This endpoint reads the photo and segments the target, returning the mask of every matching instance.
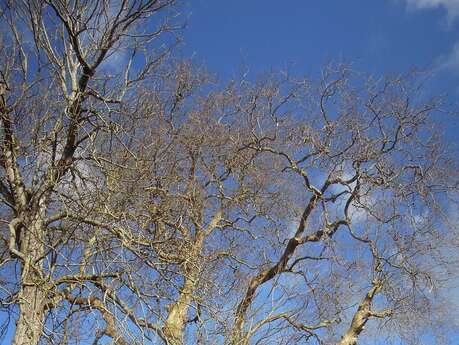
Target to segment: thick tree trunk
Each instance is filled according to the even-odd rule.
[[[18,294],[19,308],[19,317],[16,323],[16,327],[13,345],[37,345],[43,332],[43,326],[45,314],[46,298],[46,283],[42,278],[41,261],[45,252],[44,241],[44,230],[42,222],[35,220],[31,225],[22,228],[22,235],[20,251],[24,256],[21,279],[21,288]]]
[[[192,295],[196,286],[196,277],[187,277],[178,299],[174,304],[169,305],[169,313],[163,327],[163,332],[168,344],[169,345],[183,345],[183,337],[184,329],[186,324],[189,307],[192,301]]]
[[[199,276],[201,272],[201,264],[200,259],[203,246],[203,242],[206,235],[205,231],[199,231],[194,240],[194,244],[192,250],[190,250],[188,261],[183,268],[184,282],[177,300],[175,303],[169,305],[168,315],[163,326],[162,331],[167,344],[168,345],[183,345],[183,338],[185,327],[187,323],[187,318],[190,305],[193,300],[193,295],[196,289]],[[220,219],[220,213],[213,220],[209,226],[210,230],[214,228]]]
[[[44,308],[44,292],[39,285],[33,285],[29,286],[25,286],[19,294],[20,305],[19,317],[16,323],[16,330],[13,345],[36,345],[39,341],[43,330]]]

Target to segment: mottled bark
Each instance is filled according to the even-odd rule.
[[[38,343],[42,334],[43,328],[45,298],[45,294],[39,283],[33,283],[36,277],[32,274],[28,274],[23,278],[32,281],[23,287],[18,296],[19,302],[19,317],[16,323],[16,330],[13,345],[34,345]]]
[[[183,344],[183,334],[187,319],[189,307],[191,303],[194,290],[196,286],[196,277],[188,277],[185,281],[179,297],[176,303],[169,305],[169,312],[164,324],[163,329],[164,336],[169,345],[179,345]]]
[[[37,345],[43,332],[43,326],[45,314],[46,298],[46,283],[43,278],[40,263],[45,251],[44,244],[44,230],[41,221],[37,220],[29,226],[21,226],[23,232],[21,241],[20,252],[26,254],[25,259],[22,263],[21,288],[18,294],[19,310],[19,316],[16,322],[16,330],[13,345]]]
[[[183,335],[185,327],[188,321],[187,317],[190,306],[193,301],[193,296],[195,292],[201,271],[202,262],[200,262],[205,238],[217,227],[222,217],[222,213],[219,211],[214,214],[206,229],[200,229],[192,240],[193,244],[191,251],[187,255],[186,263],[183,268],[184,283],[181,290],[178,298],[176,302],[168,306],[168,315],[164,323],[162,330],[165,341],[170,345],[179,345],[183,344]]]
[[[380,291],[382,287],[382,283],[378,281],[374,281],[371,288],[363,299],[354,315],[349,327],[337,345],[356,345],[359,336],[362,332],[368,320],[373,317],[380,318],[386,317],[392,314],[392,310],[387,310],[380,312],[375,312],[371,310],[372,303],[375,296]]]
[[[183,267],[183,272],[184,282],[176,302],[168,305],[168,315],[164,323],[162,330],[164,339],[168,345],[183,345],[183,335],[187,320],[188,311],[193,299],[193,295],[196,288],[197,282],[200,272],[200,264],[199,259],[201,255],[202,248],[205,235],[203,231],[199,231],[196,236],[192,249],[187,255],[186,261]]]

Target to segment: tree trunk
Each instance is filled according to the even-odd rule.
[[[22,228],[22,236],[20,248],[20,252],[24,254],[25,261],[22,262],[21,288],[18,294],[19,306],[19,317],[16,323],[16,327],[13,345],[37,345],[42,335],[45,312],[46,298],[46,283],[43,278],[42,274],[41,263],[45,251],[44,244],[44,230],[42,222],[39,220],[31,223],[31,226],[26,226]]]
[[[29,286],[25,286],[21,292],[19,293],[20,307],[19,317],[16,323],[16,330],[13,345],[35,345],[39,342],[43,329],[44,307],[44,292],[39,285],[31,285]]]
[[[193,295],[195,291],[200,273],[201,273],[201,265],[200,258],[205,236],[205,232],[199,231],[196,236],[192,250],[189,253],[189,259],[183,268],[184,282],[178,298],[176,302],[168,306],[168,316],[166,319],[162,329],[167,345],[183,345],[183,335],[185,327],[187,323],[188,310],[193,299]],[[213,228],[220,218],[219,214],[211,223],[208,227]]]
[[[163,332],[168,345],[183,345],[183,333],[187,320],[188,310],[192,301],[192,297],[196,284],[196,277],[188,277],[185,281],[179,297],[176,303],[169,305],[169,313],[163,327]]]

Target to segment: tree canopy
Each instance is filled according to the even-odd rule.
[[[439,337],[455,325],[445,291],[456,278],[457,224],[453,216],[458,190],[457,158],[450,151],[434,118],[442,111],[442,101],[423,92],[423,75],[415,72],[395,76],[375,77],[356,72],[349,65],[331,64],[324,67],[319,78],[298,77],[282,71],[267,73],[254,80],[241,76],[224,83],[174,52],[183,28],[179,4],[174,0],[30,0],[1,2],[0,77],[0,203],[0,338],[12,332],[14,345],[57,344],[234,344],[356,344],[359,339],[383,337],[388,341],[415,341],[426,331]]]

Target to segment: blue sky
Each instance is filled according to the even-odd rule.
[[[183,10],[188,15],[188,26],[184,33],[184,44],[181,49],[185,56],[192,56],[196,63],[203,65],[223,81],[237,75],[243,68],[252,78],[265,71],[287,68],[300,75],[316,75],[327,62],[350,62],[357,70],[378,75],[404,73],[413,68],[428,70],[432,75],[427,86],[428,93],[445,96],[449,110],[457,112],[459,101],[459,0],[291,0],[285,1],[263,0],[195,0],[188,3]],[[440,121],[445,125],[447,138],[454,143],[459,143],[459,118],[446,117]]]
[[[203,62],[211,70],[225,77],[235,71],[242,63],[251,68],[254,72],[294,64],[299,72],[311,73],[328,60],[339,60],[352,62],[363,69],[376,73],[405,71],[413,66],[425,68],[437,66],[449,58],[459,37],[459,18],[450,18],[452,10],[443,5],[424,8],[415,7],[412,0],[382,0],[378,1],[356,0],[323,0],[319,1],[293,0],[282,2],[270,0],[235,0],[231,1],[217,0],[196,0],[185,8],[191,12],[185,34],[184,52],[194,55],[197,60]],[[417,0],[420,4],[428,2],[456,3],[459,9],[459,0]],[[445,76],[445,82],[458,85],[459,78],[451,80]],[[459,55],[456,66],[451,66],[459,77]]]

